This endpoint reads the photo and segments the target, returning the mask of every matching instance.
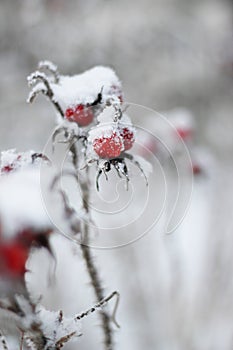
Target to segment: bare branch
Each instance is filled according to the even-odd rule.
[[[33,102],[34,100],[40,92],[47,96],[54,106],[61,116],[63,118],[64,118],[64,114],[62,109],[60,105],[54,98],[54,94],[49,81],[47,77],[44,73],[37,71],[35,71],[27,78],[29,86],[31,86],[35,85],[40,82],[43,83],[46,89],[42,88],[41,86],[37,87],[34,87],[28,98],[28,102]]]
[[[75,317],[76,320],[79,320],[85,317],[86,317],[96,311],[103,308],[112,298],[116,296],[116,302],[114,307],[112,316],[112,320],[117,327],[120,328],[120,327],[116,320],[116,314],[119,303],[120,296],[118,292],[116,291],[114,291],[107,297],[103,299],[92,307],[86,311],[76,316]]]

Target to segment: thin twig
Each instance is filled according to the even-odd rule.
[[[112,320],[117,327],[120,328],[120,327],[116,320],[116,313],[119,303],[120,294],[116,291],[114,291],[107,297],[102,300],[86,311],[80,314],[75,317],[76,320],[79,320],[90,315],[92,313],[100,309],[106,305],[115,295],[116,297],[116,302],[114,307],[112,316]]]
[[[54,98],[54,94],[49,81],[45,74],[41,72],[37,71],[33,73],[28,77],[28,81],[30,85],[36,84],[39,81],[41,81],[44,85],[46,89],[40,88],[42,89],[38,89],[32,90],[31,94],[29,95],[28,102],[32,103],[39,93],[41,93],[48,97],[49,99],[52,103],[61,116],[63,118],[64,118],[64,114],[62,109],[60,105]]]
[[[53,63],[50,61],[46,60],[44,61],[40,61],[38,65],[38,69],[43,69],[47,70],[53,75],[54,79],[54,81],[56,84],[59,83],[60,78],[60,74],[59,74],[57,66]]]
[[[83,236],[85,239],[85,244],[80,244],[82,252],[91,281],[98,302],[104,301],[104,290],[102,286],[100,277],[97,268],[94,263],[92,254],[89,245],[88,247],[89,241],[89,224],[85,221],[83,229]],[[112,350],[113,348],[112,330],[111,325],[111,318],[107,312],[101,309],[100,316],[101,314],[102,326],[105,337],[104,341],[105,349],[108,350]],[[90,213],[89,206],[89,191],[90,187],[89,185],[88,166],[86,169],[85,180],[80,180],[80,184],[82,195],[83,207],[87,215],[91,214]],[[70,149],[72,155],[72,159],[74,167],[78,172],[79,162],[76,148],[74,142]]]

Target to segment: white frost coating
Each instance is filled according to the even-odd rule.
[[[45,73],[38,71],[36,71],[34,72],[27,77],[28,84],[29,86],[33,86],[36,82],[37,84],[37,77],[39,76],[46,80],[47,80],[47,77]]]
[[[112,122],[111,124],[100,124],[92,128],[89,132],[88,142],[92,143],[95,140],[101,138],[109,138],[115,135],[117,139],[117,143],[120,136],[121,139],[119,127],[118,129],[118,125]]]
[[[43,333],[47,340],[46,349],[55,348],[56,342],[62,338],[67,336],[73,334],[68,342],[77,341],[77,337],[79,337],[82,335],[81,330],[81,322],[72,318],[63,317],[61,322],[59,322],[59,312],[49,311],[44,308],[41,305],[38,309],[38,319],[41,323],[41,329]]]
[[[14,149],[9,149],[11,150],[3,151],[1,153],[1,167],[7,166],[12,164],[16,162],[19,155],[20,154],[15,152],[17,151]]]
[[[97,120],[100,123],[111,123],[113,122],[117,112],[114,106],[108,106],[104,108],[103,112],[98,115]],[[125,114],[123,114],[119,122],[123,124],[123,123],[125,124],[132,125],[132,124],[131,120],[129,116]]]
[[[121,84],[117,76],[114,71],[110,68],[101,66],[97,66],[81,74],[72,76],[61,76],[58,84],[51,83],[51,87],[54,93],[54,100],[56,100],[60,103],[63,108],[71,107],[78,104],[86,104],[91,103],[95,101],[102,88],[103,101],[105,101],[109,98],[117,92],[115,91],[121,91]]]
[[[44,61],[40,61],[38,65],[39,70],[40,69],[46,67],[50,70],[53,71],[57,71],[57,67],[58,69],[57,65],[56,65],[50,61],[46,60],[42,60]]]
[[[41,83],[37,83],[34,87],[33,85],[27,99],[27,103],[30,103],[33,97],[39,93],[40,92],[44,90],[46,90],[44,84],[40,82]],[[34,84],[33,83],[29,83],[30,86]],[[35,84],[35,81],[34,82]]]
[[[25,152],[18,152],[14,149],[9,149],[11,150],[3,151],[1,152],[0,165],[0,175],[1,173],[1,169],[5,170],[4,169],[4,167],[11,167],[12,169],[13,170],[28,166],[32,164],[32,155],[36,152],[32,150]],[[41,160],[39,157],[37,160],[39,164]]]
[[[119,140],[123,141],[122,142],[122,151],[124,150],[123,139],[120,134],[120,131],[117,124],[112,122],[113,123],[103,124],[99,124],[92,128],[89,132],[88,142],[87,157],[89,159],[96,159],[97,155],[95,151],[94,152],[93,144],[94,140],[101,138],[105,138],[106,139],[112,137],[114,134],[116,138],[116,143],[119,144]]]
[[[45,208],[41,194],[40,181],[40,172],[38,168],[29,168],[31,169],[18,170],[17,172],[8,174],[7,176],[3,176],[0,180],[0,222],[1,222],[3,238],[7,239],[13,237],[18,230],[27,227],[31,227],[41,229],[47,229],[52,226]]]
[[[60,340],[63,345],[67,342],[77,341],[77,337],[79,337],[82,335],[81,330],[81,321],[76,319],[75,317],[65,317],[60,315],[60,312],[56,312],[45,309],[41,304],[36,304],[36,310],[33,309],[31,304],[28,299],[21,295],[15,295],[18,304],[24,315],[24,316],[16,318],[16,322],[20,323],[20,328],[25,329],[25,337],[26,341],[29,341],[30,345],[35,345],[36,349],[37,339],[37,332],[34,333],[31,329],[36,327],[43,335],[46,340],[46,345],[45,343],[44,349],[57,349],[56,345]],[[67,338],[65,342],[65,338]]]
[[[124,127],[127,127],[129,131],[133,133],[135,138],[136,131],[132,124],[130,117],[127,115],[123,114],[122,118],[117,122],[113,121],[115,117],[116,112],[115,107],[111,106],[104,109],[104,110],[98,117],[99,124],[95,126],[89,130],[88,143],[89,145],[87,154],[88,158],[96,159],[96,153],[93,149],[93,144],[94,140],[101,138],[110,138],[114,134],[116,137],[116,142],[118,145],[120,137],[122,143],[122,147],[121,151],[124,151],[124,143],[122,135],[122,131]]]
[[[116,109],[112,106],[108,106],[110,107],[105,107],[103,111],[103,112],[98,115],[97,120],[100,123],[112,123],[115,117],[116,111]]]
[[[55,132],[60,129],[64,127],[70,135],[74,135],[79,136],[80,134],[80,129],[77,123],[75,122],[69,121],[65,119],[60,119],[59,122],[59,124],[55,130]]]

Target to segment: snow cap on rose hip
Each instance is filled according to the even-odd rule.
[[[13,239],[21,232],[26,229],[31,228],[35,232],[46,232],[52,228],[52,225],[47,213],[46,210],[41,193],[40,178],[40,172],[38,168],[30,168],[32,167],[10,173],[9,176],[4,176],[0,178],[0,205],[1,241],[9,241]]]
[[[89,106],[96,100],[99,93],[101,92],[102,96],[101,103],[105,104],[108,99],[114,97],[118,97],[122,95],[122,86],[120,81],[115,72],[111,68],[102,66],[96,66],[80,74],[75,75],[71,76],[60,76],[59,83],[51,83],[51,87],[53,91],[54,95],[54,99],[60,104],[64,111],[67,111],[68,108],[75,108],[80,105],[85,106]]]

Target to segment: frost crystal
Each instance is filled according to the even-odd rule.
[[[57,66],[53,63],[52,62],[47,60],[42,60],[44,61],[40,61],[38,65],[38,67],[39,69],[44,68],[45,68],[51,71],[52,72],[56,72],[57,70]]]
[[[23,152],[18,152],[14,149],[9,149],[11,150],[3,151],[1,152],[0,165],[0,174],[6,173],[17,169],[26,167],[30,165],[36,161],[36,163],[40,163],[40,161],[42,157],[36,159],[36,156],[34,159],[33,155],[37,155],[37,153],[33,151]]]
[[[62,312],[55,312],[46,310],[44,307],[40,306],[38,309],[38,320],[41,324],[40,328],[43,334],[47,340],[46,346],[43,350],[50,349],[56,349],[56,346],[60,344],[62,345],[69,341],[76,341],[78,336],[79,337],[82,335],[81,330],[81,322],[76,319],[71,317],[69,318],[63,316]]]

